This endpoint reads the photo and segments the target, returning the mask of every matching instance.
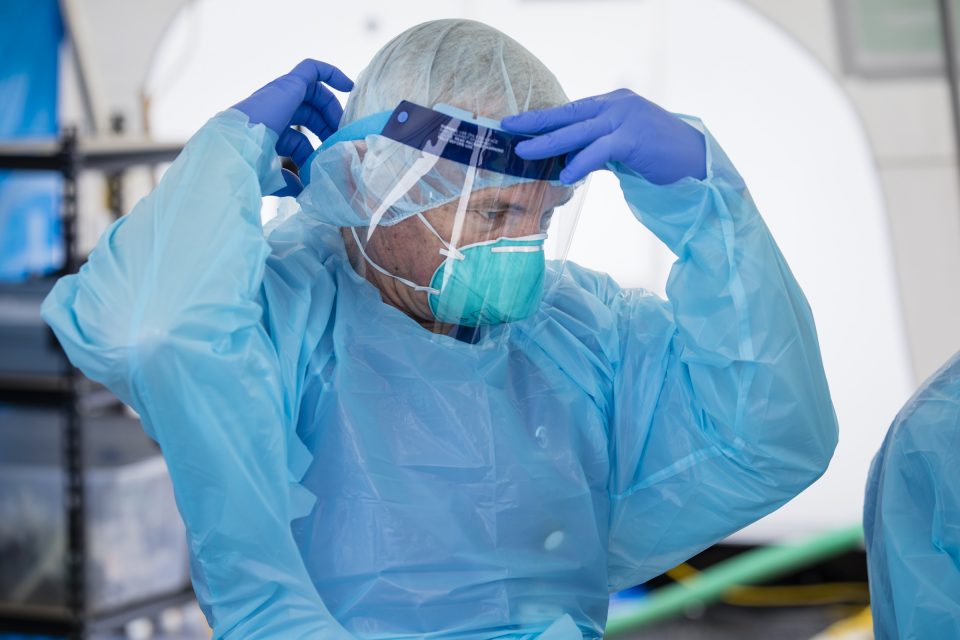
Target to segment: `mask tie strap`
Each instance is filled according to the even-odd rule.
[[[448,244],[448,242],[444,239],[430,222],[426,218],[421,212],[417,212],[417,217],[421,220],[422,224],[430,230],[440,242],[443,246],[443,248],[439,250],[439,254],[457,260],[463,260],[465,257],[462,252]]]
[[[368,256],[359,240],[355,227],[351,227],[351,232],[358,248],[367,263],[380,273],[396,280],[418,292],[422,291],[430,294],[439,295],[440,291],[432,287],[419,285],[409,280],[393,274],[377,264]]]
[[[457,247],[464,226],[466,210],[475,180],[480,155],[486,147],[489,129],[478,125],[478,132],[471,152],[471,156],[454,220],[449,247],[450,254],[446,256],[446,263],[441,287],[445,287],[452,275],[455,267],[454,261],[462,258],[462,253],[458,251]]]

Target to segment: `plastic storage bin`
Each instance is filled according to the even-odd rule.
[[[13,284],[0,282],[0,376],[21,378],[25,376],[60,376],[68,372],[68,363],[57,346],[52,334],[41,318],[40,311],[42,301],[52,288],[55,278]]]
[[[189,582],[186,534],[176,508],[166,466],[156,446],[146,437],[136,419],[120,416],[85,418],[83,427],[86,467],[87,601],[90,612],[97,613],[184,588]],[[61,430],[65,416],[53,410],[29,410],[0,405],[0,603],[64,607],[66,531],[65,480],[61,462]]]

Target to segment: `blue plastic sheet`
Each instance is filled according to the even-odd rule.
[[[960,638],[960,353],[958,353],[926,381],[898,414],[871,466],[864,509],[864,522],[875,633],[877,640],[916,640]]]
[[[57,0],[4,0],[0,6],[0,141],[6,142],[43,139],[56,136],[58,132],[57,104],[58,86],[59,47],[63,32]],[[60,267],[63,259],[60,228],[60,206],[61,176],[54,173],[0,171],[0,280],[21,280],[29,276],[50,272]]]

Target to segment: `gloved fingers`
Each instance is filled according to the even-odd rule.
[[[596,117],[604,107],[604,103],[595,97],[590,97],[568,103],[562,106],[546,109],[529,111],[502,119],[501,124],[505,130],[516,133],[525,134],[536,134],[566,126]]]
[[[560,181],[566,184],[571,184],[587,176],[590,172],[605,168],[615,155],[618,144],[614,134],[601,137],[573,156],[568,158],[565,168],[560,173]]]
[[[580,149],[583,149],[599,138],[611,133],[613,127],[606,118],[594,118],[583,121],[579,121],[567,126],[520,143],[516,148],[516,152],[521,157],[529,160],[549,158]]]
[[[291,128],[287,128],[281,134],[276,146],[277,153],[282,156],[289,157],[296,163],[298,167],[302,167],[314,150],[307,137],[302,133]]]
[[[281,169],[282,175],[286,183],[285,187],[269,195],[280,197],[288,196],[295,197],[303,190],[303,186],[298,176],[288,169]]]
[[[234,105],[235,108],[246,114],[252,124],[262,123],[275,132],[280,133],[289,126],[292,115],[304,101],[314,105],[321,113],[331,129],[336,130],[342,113],[340,105],[327,88],[320,86],[321,81],[337,89],[348,91],[353,88],[353,82],[336,67],[319,61],[308,59],[298,64],[292,71],[276,79],[259,89],[246,99]]]
[[[334,133],[336,129],[336,123],[330,123],[321,112],[308,103],[304,102],[298,107],[290,121],[290,125],[300,125],[304,126],[320,138],[321,141],[325,139]]]
[[[318,82],[309,87],[304,99],[305,104],[310,105],[320,113],[333,133],[338,129],[343,113],[343,109],[335,95],[326,87]],[[321,136],[322,139],[327,136]]]
[[[304,59],[289,73],[302,79],[307,87],[311,87],[318,82],[322,82],[338,90],[346,92],[352,90],[354,83],[338,68],[330,64],[313,59]]]

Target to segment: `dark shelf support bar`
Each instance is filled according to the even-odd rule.
[[[953,0],[938,0],[938,6],[940,21],[945,71],[950,93],[952,115],[954,135],[954,151],[956,155],[956,161],[960,167],[960,70],[958,70],[956,22],[956,7]]]
[[[67,513],[66,596],[66,615],[43,616],[8,614],[0,607],[0,631],[11,630],[40,633],[65,634],[71,640],[85,640],[90,630],[108,625],[120,625],[131,616],[142,615],[186,601],[193,596],[190,589],[149,600],[106,616],[92,616],[88,610],[86,573],[87,566],[86,513],[82,418],[80,408],[80,374],[63,356],[67,374],[48,390],[26,390],[0,383],[0,402],[7,398],[17,404],[52,403],[64,411],[66,418],[62,434],[62,456],[65,473],[64,500]],[[171,160],[180,152],[180,147],[169,145],[140,150],[115,150],[81,153],[76,130],[68,127],[64,132],[57,147],[50,152],[38,153],[0,152],[0,169],[58,171],[63,175],[61,213],[64,259],[61,275],[76,273],[82,261],[77,246],[78,198],[77,180],[82,167],[97,168],[110,172],[111,206],[115,215],[122,213],[122,179],[124,169],[131,164],[153,164]]]

